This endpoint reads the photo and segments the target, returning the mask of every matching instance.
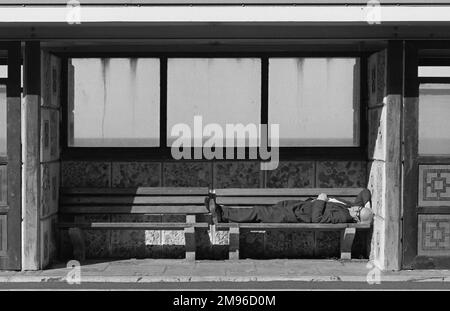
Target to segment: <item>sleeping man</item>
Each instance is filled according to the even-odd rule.
[[[364,189],[358,195],[353,203],[333,198],[328,198],[325,193],[321,193],[317,198],[304,201],[298,200],[286,200],[270,206],[255,206],[251,208],[236,208],[217,205],[211,208],[212,219],[214,223],[225,222],[250,223],[258,222],[263,223],[347,223],[360,222],[364,223],[371,222],[373,217],[373,213],[371,207],[371,194],[368,189]]]

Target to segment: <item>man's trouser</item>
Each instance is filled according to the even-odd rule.
[[[252,223],[258,222],[265,223],[287,223],[298,222],[296,218],[291,209],[288,208],[279,204],[269,206],[255,206],[247,208],[237,208],[222,206],[222,217],[224,222]]]

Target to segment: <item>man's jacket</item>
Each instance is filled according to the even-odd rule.
[[[292,211],[297,222],[308,223],[350,223],[355,221],[350,215],[347,205],[335,202],[325,201],[315,199],[315,200],[300,201],[294,200],[290,200],[282,201],[276,204],[285,209]]]

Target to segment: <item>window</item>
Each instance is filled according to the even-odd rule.
[[[194,129],[193,121],[195,116],[201,116],[203,125],[217,122],[224,130],[227,124],[260,124],[261,106],[261,60],[257,58],[172,58],[168,60],[167,105],[168,147],[177,137],[170,137],[172,127],[177,124],[184,123]],[[234,141],[234,137],[226,137],[226,141]]]
[[[0,85],[0,156],[6,156],[7,150],[7,143],[6,139],[7,131],[7,107],[6,86],[4,85]]]
[[[450,118],[450,84],[421,84],[419,91],[419,142],[418,151],[420,155],[450,155],[450,122],[448,122]]]
[[[159,59],[149,58],[73,58],[69,62],[73,71],[73,90],[69,89],[68,145],[75,147],[152,147],[159,146],[160,84],[160,68]]]
[[[285,56],[247,55],[240,57],[234,53],[230,55],[205,56],[201,55],[187,56],[162,55],[133,58],[128,57],[88,58],[80,57],[68,58],[67,91],[67,146],[74,157],[85,155],[84,147],[140,147],[128,152],[123,152],[126,158],[132,152],[139,157],[166,157],[175,140],[187,147],[186,132],[190,132],[191,146],[200,141],[218,146],[218,138],[223,134],[225,146],[241,147],[253,147],[252,142],[261,143],[258,126],[263,123],[269,123],[269,136],[277,130],[271,125],[279,125],[279,145],[286,156],[296,155],[296,148],[308,147],[308,155],[314,154],[314,147],[330,147],[339,152],[360,157],[365,152],[360,143],[361,126],[360,89],[361,82],[360,57],[309,57]]]
[[[7,73],[8,66],[6,65],[0,65],[0,78],[7,78],[8,74],[8,71]]]
[[[420,77],[450,77],[450,66],[419,66],[418,71],[419,78]]]
[[[359,70],[359,60],[354,58],[269,58],[269,107],[268,116],[269,124],[280,124],[280,147],[313,146],[317,147],[332,146],[359,146],[360,87]]]

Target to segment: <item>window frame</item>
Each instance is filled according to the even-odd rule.
[[[359,135],[359,146],[337,147],[330,146],[324,147],[279,147],[279,160],[367,160],[367,140],[368,126],[366,109],[368,100],[367,89],[367,59],[371,52],[305,52],[299,51],[297,52],[167,52],[163,53],[141,52],[62,52],[54,54],[61,57],[61,87],[62,119],[60,131],[61,145],[61,159],[66,160],[135,161],[160,161],[173,160],[171,153],[171,148],[166,146],[167,134],[167,69],[168,58],[261,58],[261,109],[260,116],[261,124],[268,124],[269,59],[273,57],[282,58],[331,58],[335,57],[344,58],[359,58],[360,70],[360,96]],[[68,142],[68,116],[67,112],[68,96],[68,62],[69,58],[159,58],[160,62],[160,147],[69,147]],[[194,160],[204,161],[208,159],[203,158]],[[248,154],[248,148],[246,148],[246,159]],[[226,161],[226,159],[213,161]]]
[[[450,155],[438,155],[420,154],[418,150],[417,151],[417,157],[420,164],[444,164],[450,160]],[[421,84],[446,84],[450,85],[450,77],[436,76],[432,77],[422,76],[417,75],[417,96],[419,99],[420,87]],[[420,67],[431,67],[446,66],[450,66],[450,58],[443,58],[439,57],[435,58],[432,57],[428,58],[420,58],[418,62],[418,71]],[[419,128],[417,128],[417,149],[419,143]],[[419,118],[419,115],[416,117]],[[417,112],[419,113],[419,109]]]

